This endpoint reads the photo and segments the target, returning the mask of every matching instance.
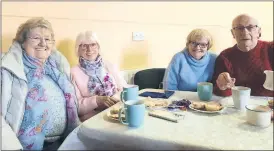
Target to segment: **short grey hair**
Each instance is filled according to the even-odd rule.
[[[17,41],[19,44],[23,44],[25,42],[30,31],[32,29],[39,27],[48,29],[51,33],[51,37],[53,41],[54,39],[54,34],[52,26],[50,22],[42,17],[35,17],[28,20],[24,23],[23,23],[18,27],[17,31],[16,36],[13,40],[13,41]]]
[[[235,22],[236,22],[240,19],[244,17],[247,18],[251,18],[249,19],[255,20],[253,21],[257,23],[255,24],[260,27],[259,22],[258,20],[248,14],[241,14],[237,16],[233,19],[232,24],[232,28],[234,28]]]

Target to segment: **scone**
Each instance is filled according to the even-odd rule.
[[[151,101],[146,101],[145,104],[146,107],[154,107],[155,105],[155,103]]]
[[[110,110],[111,115],[112,114],[118,114],[119,112],[120,107],[118,106],[114,107]]]
[[[205,103],[201,102],[193,102],[192,105],[193,103],[193,108],[196,109],[201,110],[205,110]]]
[[[119,117],[119,114],[111,114],[108,116],[114,119],[117,119],[118,121]],[[122,119],[124,120],[125,118],[125,114],[121,114]]]
[[[143,102],[145,102],[145,106],[148,107],[163,107],[168,105],[168,102],[166,100],[160,99],[154,99],[149,97]]]
[[[218,111],[222,109],[223,107],[219,104],[205,104],[205,110],[208,111]]]
[[[167,106],[168,104],[168,102],[164,100],[162,100],[156,101],[158,100],[154,101],[156,107],[157,106]]]
[[[146,107],[153,107],[155,105],[154,102],[153,102],[151,97],[147,97],[144,101]]]

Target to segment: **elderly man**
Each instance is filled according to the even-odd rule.
[[[266,90],[263,85],[267,76],[264,74],[264,70],[273,70],[273,42],[260,41],[259,39],[261,35],[261,28],[258,23],[256,19],[246,14],[241,14],[234,19],[232,23],[232,27],[231,32],[233,36],[236,40],[237,44],[232,47],[228,48],[220,53],[216,60],[215,67],[215,72],[213,76],[214,92],[216,95],[227,96],[231,96],[231,87],[235,85],[238,86],[245,86],[251,88],[251,95],[256,96],[273,96],[273,91]]]

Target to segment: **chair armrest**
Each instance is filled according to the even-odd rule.
[[[159,85],[159,89],[163,89],[163,83],[162,81]]]

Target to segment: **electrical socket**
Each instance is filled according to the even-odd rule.
[[[142,32],[133,32],[132,35],[132,40],[135,41],[143,41],[144,39],[144,33]]]

